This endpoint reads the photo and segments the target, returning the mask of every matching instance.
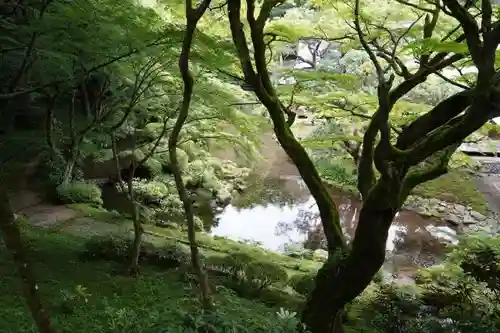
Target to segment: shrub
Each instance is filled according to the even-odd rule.
[[[154,176],[158,175],[162,173],[163,169],[162,163],[156,159],[153,158],[149,158],[144,164],[145,167],[150,171],[152,176]]]
[[[315,285],[315,281],[316,273],[301,273],[293,275],[290,279],[289,282],[290,285],[295,291],[304,296],[307,296],[314,289]]]
[[[158,266],[166,268],[174,267],[184,263],[189,263],[190,259],[190,249],[187,245],[180,243],[170,243],[161,248],[157,248],[154,256],[151,256],[150,261],[154,263]]]
[[[83,259],[98,260],[107,260],[119,262],[127,262],[130,256],[133,240],[129,238],[113,236],[95,236],[86,242],[82,256]],[[171,243],[167,244],[162,247],[156,247],[151,243],[143,241],[141,245],[140,260],[147,264],[154,265],[161,268],[171,268],[180,266],[181,264],[189,262],[190,256],[190,250],[188,246],[181,243]]]
[[[103,205],[102,197],[101,199],[102,194],[101,190],[96,184],[82,181],[75,182],[62,184],[57,187],[57,193],[59,200],[66,204],[77,203],[84,203],[98,205]]]
[[[499,274],[500,242],[498,237],[492,237],[484,235],[476,235],[464,237],[448,256],[443,265],[420,270],[417,275],[416,282],[422,287],[423,301],[428,305],[434,306],[439,317],[449,318],[453,321],[453,325],[456,330],[464,332],[494,332],[500,330],[500,310],[496,304],[500,304]]]
[[[255,286],[259,291],[268,287],[272,284],[280,282],[286,283],[288,279],[288,275],[285,269],[279,265],[271,262],[259,261],[255,261],[249,263],[245,270],[245,276],[248,282]]]
[[[118,261],[122,261],[129,256],[132,241],[128,238],[112,236],[94,236],[87,241],[84,246],[83,257],[86,259],[107,260]]]
[[[318,249],[313,252],[312,260],[319,262],[326,262],[328,258],[328,252],[324,250],[320,249]]]
[[[254,259],[250,256],[244,253],[237,252],[232,254],[223,256],[214,256],[210,257],[207,261],[207,265],[212,269],[219,270],[228,274],[235,280],[240,280],[244,274],[245,271],[248,266]]]
[[[416,326],[415,318],[420,308],[421,304],[416,294],[408,289],[401,288],[394,284],[381,284],[366,293],[355,302],[359,303],[352,306],[356,311],[356,317],[366,325],[372,328],[372,332],[396,333],[405,332],[423,332],[415,330]]]
[[[169,195],[170,189],[163,183],[158,181],[140,180],[134,180],[133,183],[135,194],[138,200],[146,205],[151,204],[160,204],[162,199]]]

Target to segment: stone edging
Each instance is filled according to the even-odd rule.
[[[415,196],[409,196],[404,205],[403,204],[403,209],[413,211],[425,217],[434,217],[444,220],[458,229],[457,231],[463,233],[468,233],[482,231],[493,235],[500,232],[500,216],[491,213],[487,216],[475,211],[471,208],[463,205],[443,201],[433,198],[426,198]]]

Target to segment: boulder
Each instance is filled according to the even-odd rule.
[[[468,214],[464,216],[463,219],[462,223],[465,225],[475,224],[479,222],[470,215]]]
[[[486,216],[476,211],[471,211],[470,214],[473,218],[479,221],[482,221],[486,219]]]
[[[461,223],[461,219],[456,215],[451,213],[445,217],[445,220],[450,223],[454,225],[460,225]]]

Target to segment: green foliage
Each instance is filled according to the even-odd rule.
[[[498,292],[499,288],[498,281],[498,257],[500,253],[499,238],[483,235],[473,235],[462,239],[458,246],[454,247],[443,265],[421,270],[415,279],[422,289],[422,297],[425,303],[433,306],[437,309],[439,317],[447,317],[455,321],[454,325],[456,329],[471,332],[494,332],[500,328],[500,301]]]
[[[361,298],[356,300],[350,307],[349,318],[360,326],[370,328],[372,332],[388,333],[411,332],[413,333],[422,332],[416,323],[415,317],[419,311],[421,303],[414,291],[404,289],[394,284],[381,284],[376,286],[371,290],[366,292]]]
[[[474,279],[487,285],[489,289],[500,291],[500,240],[496,238],[490,237],[473,236],[471,237],[466,237],[460,246],[460,250],[455,251],[452,258],[460,261],[460,266],[465,273],[473,277]]]
[[[315,286],[315,281],[316,275],[315,271],[310,273],[302,273],[296,274],[291,277],[289,281],[290,286],[297,292],[302,295],[306,296],[310,294],[314,288]]]
[[[278,264],[248,255],[249,254],[241,253],[234,253],[224,256],[213,256],[208,258],[206,264],[210,269],[220,271],[226,273],[230,278],[230,285],[240,292],[247,296],[258,294],[262,294],[263,290],[268,288],[272,285],[280,283],[285,284],[288,279],[288,275],[285,269]]]
[[[188,165],[189,161],[189,158],[187,153],[183,150],[179,148],[177,148],[177,155],[179,166],[181,170],[181,171],[186,169]],[[155,159],[157,159],[161,164],[164,169],[168,169],[170,165],[170,160],[169,153],[167,152],[160,152],[162,153],[155,154]]]
[[[61,153],[54,154],[46,149],[42,154],[40,164],[36,174],[37,178],[44,180],[47,186],[52,188],[56,187],[61,184],[66,164],[65,160]]]
[[[133,187],[138,201],[145,204],[158,204],[171,193],[171,190],[165,183],[157,181],[150,181],[140,179],[142,180],[133,180]]]
[[[278,283],[286,283],[288,279],[288,275],[284,268],[278,265],[271,262],[261,261],[253,262],[249,264],[245,271],[246,279],[260,290],[268,287],[273,284]]]
[[[305,249],[302,245],[292,243],[290,244],[286,244],[285,247],[284,253],[288,256],[294,258],[305,259],[312,260],[314,255],[313,251],[309,249]]]
[[[82,259],[93,260],[107,260],[119,262],[128,262],[133,244],[133,240],[129,238],[113,236],[94,236],[85,243],[85,248],[82,254]],[[160,248],[148,242],[141,243],[140,260],[152,265],[162,268],[169,268],[176,267],[189,262],[190,254],[189,247],[183,244],[177,243],[171,243],[165,244]]]
[[[234,296],[233,292],[221,286],[214,288],[213,298],[216,310],[209,314],[202,312],[195,288],[180,279],[178,273],[173,271],[159,271],[150,266],[143,266],[139,280],[110,273],[115,269],[115,264],[105,261],[79,261],[78,256],[81,251],[83,239],[77,237],[29,228],[23,229],[23,237],[30,245],[28,255],[38,281],[38,287],[43,292],[45,300],[51,300],[50,312],[55,328],[58,332],[104,333],[120,333],[124,332],[151,333],[167,332],[172,333],[196,333],[203,327],[213,327],[219,333],[286,333],[293,324],[292,312],[289,316],[276,314],[284,304],[278,304],[276,309],[270,309],[256,300],[251,301]],[[0,251],[0,304],[0,326],[5,332],[34,333],[33,320],[20,292],[18,273],[13,268],[12,256],[6,251]]]
[[[153,158],[149,158],[145,163],[145,167],[150,171],[153,177],[162,173],[163,169],[162,163],[160,161]]]
[[[59,199],[64,203],[70,204],[73,203],[85,203],[98,205],[102,205],[103,203],[101,196],[102,194],[101,190],[97,185],[93,183],[80,181],[75,181],[77,182],[65,183],[62,184],[57,187],[57,194]]]

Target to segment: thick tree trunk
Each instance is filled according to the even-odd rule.
[[[14,215],[11,209],[8,196],[4,188],[0,188],[0,227],[6,247],[11,253],[18,270],[18,273],[21,279],[23,291],[26,301],[40,333],[56,333],[53,327],[48,313],[43,306],[41,301],[37,284],[35,280],[34,275],[28,262],[26,254],[22,244],[20,231],[16,223]]]
[[[345,305],[359,295],[369,284],[382,265],[385,259],[385,249],[389,228],[397,211],[390,203],[394,196],[390,194],[386,183],[379,181],[370,193],[360,212],[355,236],[349,254],[343,259],[335,260],[335,257],[330,257],[328,261],[319,271],[315,281],[316,285],[308,300],[302,315],[302,321],[311,333],[319,333],[332,332],[336,333],[343,332],[342,325],[343,312]]]

